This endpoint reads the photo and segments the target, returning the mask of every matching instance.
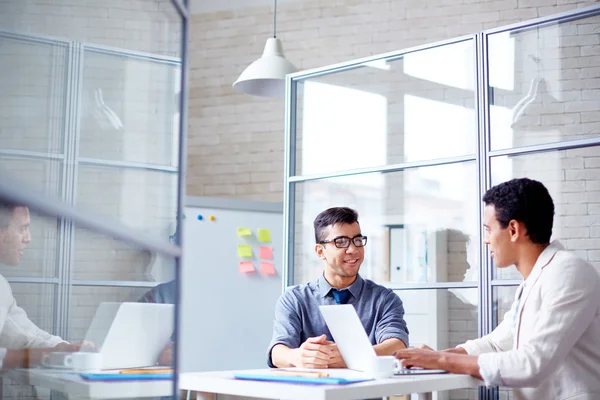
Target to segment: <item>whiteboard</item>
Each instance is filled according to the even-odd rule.
[[[282,253],[283,221],[281,204],[230,199],[188,197],[186,201],[185,216],[183,224],[183,243],[181,297],[180,347],[180,367],[182,372],[229,370],[236,369],[267,368],[266,351],[271,338],[275,304],[282,291]],[[259,269],[259,245],[272,246],[276,276],[266,276],[257,271],[250,273],[240,273],[237,244],[250,244],[253,251],[252,260],[255,268]],[[270,229],[271,243],[258,243],[257,228]],[[237,237],[237,228],[250,228],[253,234],[247,238]]]

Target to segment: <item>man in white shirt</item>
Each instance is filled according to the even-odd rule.
[[[75,351],[79,350],[79,345],[70,344],[59,337],[50,334],[37,327],[27,316],[26,312],[16,304],[9,284],[5,278],[0,275],[0,365],[2,369],[27,367],[39,364],[43,354],[52,351]],[[0,263],[11,266],[17,266],[25,249],[31,240],[31,236],[29,231],[30,219],[28,207],[0,202]]]
[[[400,350],[395,356],[403,361],[404,367],[416,366],[433,369],[441,368],[454,373],[468,374],[483,380],[487,386],[501,386],[512,387],[516,399],[562,399],[577,400],[600,399],[600,274],[592,265],[568,251],[557,241],[550,242],[554,212],[553,202],[546,188],[539,182],[522,177],[492,187],[484,196],[485,209],[484,213],[485,241],[498,268],[504,268],[514,265],[524,278],[516,293],[513,305],[501,324],[490,334],[445,351],[437,351],[427,348]]]

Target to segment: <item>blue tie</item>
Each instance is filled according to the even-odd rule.
[[[351,296],[350,290],[346,289],[340,290],[336,289],[332,289],[332,294],[337,304],[346,304],[349,300]]]

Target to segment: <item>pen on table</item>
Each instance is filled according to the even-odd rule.
[[[160,369],[128,369],[122,370],[118,373],[125,374],[153,374],[168,373],[172,373],[174,369],[168,368],[164,368]]]
[[[328,377],[330,373],[322,372],[309,372],[299,371],[279,370],[275,370],[271,372],[275,375],[287,376],[304,377]]]

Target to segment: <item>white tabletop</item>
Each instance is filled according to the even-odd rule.
[[[42,387],[70,395],[77,395],[97,399],[135,398],[144,397],[167,396],[172,395],[173,389],[173,380],[147,380],[135,381],[103,382],[97,381],[93,382],[83,380],[77,373],[38,368],[32,369],[20,369],[10,370],[2,373],[2,377],[11,379],[19,383]]]
[[[180,389],[200,392],[199,399],[214,399],[214,394],[223,394],[270,399],[286,399],[342,400],[363,399],[415,393],[421,393],[477,387],[483,383],[467,375],[443,374],[407,376],[395,376],[389,379],[383,379],[344,385],[311,385],[241,380],[233,379],[234,373],[238,372],[269,373],[269,369],[262,370],[209,372],[197,373],[182,373],[179,377],[179,383]],[[330,376],[339,377],[356,377],[358,373],[354,371],[335,369],[329,369]]]

